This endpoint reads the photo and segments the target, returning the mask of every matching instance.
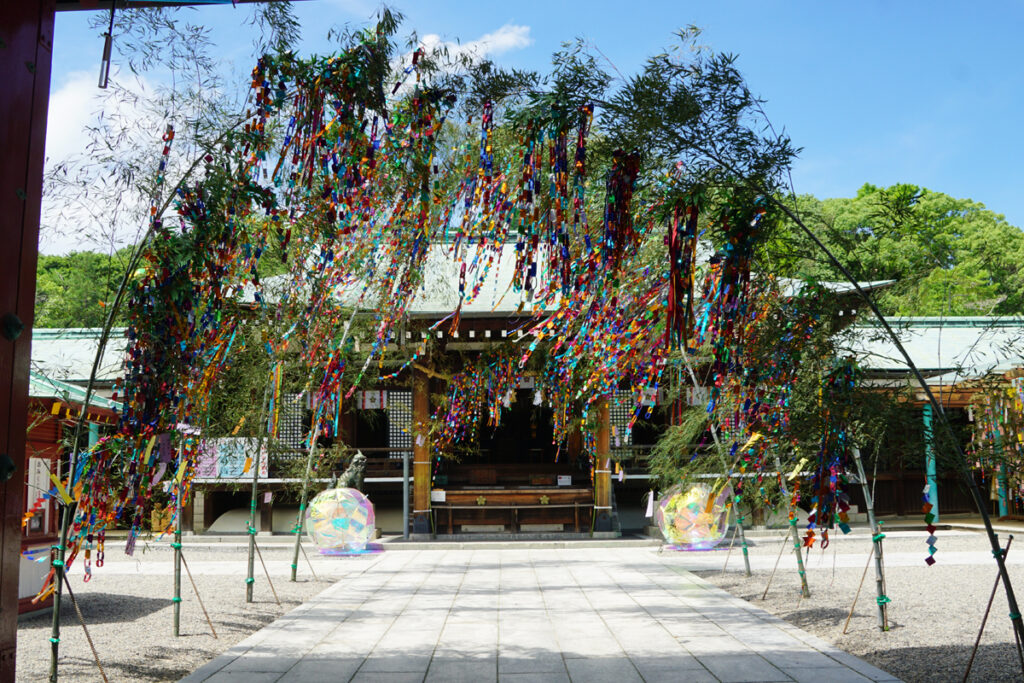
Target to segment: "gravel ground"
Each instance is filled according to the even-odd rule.
[[[266,545],[260,546],[282,604],[278,607],[257,559],[254,603],[245,603],[246,548],[240,544],[234,547],[190,547],[186,538],[184,552],[219,638],[213,638],[187,577],[183,570],[180,637],[173,637],[173,553],[165,543],[143,550],[141,542],[133,559],[123,555],[123,549],[108,543],[105,567],[94,569],[94,579],[84,584],[78,559],[69,580],[108,678],[112,681],[150,682],[178,680],[261,627],[327,588],[334,581],[365,569],[379,555],[314,561],[319,580],[314,580],[305,561],[300,558],[298,582],[289,582],[290,547]],[[40,614],[23,616],[18,623],[17,681],[47,681],[50,653],[50,610]],[[101,681],[82,629],[65,593],[66,610],[62,614],[59,672],[61,681]]]
[[[961,680],[997,573],[985,537],[980,533],[939,531],[937,565],[925,566],[925,532],[889,532],[885,544],[890,631],[880,632],[875,621],[873,569],[869,570],[848,634],[841,631],[869,555],[870,537],[862,531],[836,540],[825,552],[815,548],[806,561],[811,598],[801,600],[794,556],[786,547],[766,600],[760,600],[781,546],[776,537],[752,538],[753,577],[745,578],[738,549],[732,553],[726,574],[720,572],[727,551],[665,555],[666,559],[747,600],[909,682]],[[382,556],[312,559],[319,578],[314,581],[305,562],[300,560],[298,583],[288,581],[291,547],[264,542],[261,548],[283,605],[277,606],[257,561],[254,603],[245,603],[245,545],[190,545],[186,538],[185,553],[219,637],[213,639],[186,576],[182,579],[181,637],[172,636],[172,552],[165,543],[138,548],[133,559],[109,543],[106,566],[95,570],[92,582],[82,583],[81,567],[76,565],[70,581],[110,681],[175,681],[292,608],[308,600],[335,581],[362,572]],[[969,680],[976,681],[1021,680],[1004,592],[999,591]],[[46,681],[49,661],[50,622],[48,613],[21,618],[19,625],[17,681]],[[100,681],[84,634],[69,603],[62,620],[60,672],[61,681]],[[1010,552],[1009,573],[1024,602],[1024,548]]]
[[[889,597],[889,632],[882,632],[877,625],[873,561],[847,633],[841,633],[867,561],[871,538],[863,533],[837,540],[825,551],[814,549],[807,559],[807,574],[811,597],[802,600],[795,558],[787,545],[765,601],[761,599],[780,548],[777,539],[753,539],[758,547],[750,549],[751,557],[762,561],[749,579],[743,575],[741,555],[735,550],[724,575],[719,570],[695,572],[703,578],[748,601],[906,681],[962,681],[998,570],[989,552],[987,537],[980,533],[939,531],[935,566],[924,565],[926,532],[889,532],[884,543],[885,556],[894,560],[886,565],[886,592]],[[999,681],[1022,680],[1021,667],[1014,645],[1005,592],[997,592],[969,681]],[[1024,602],[1024,566],[1011,561],[1024,555],[1024,549],[1015,557],[1011,547],[1008,571],[1019,598]],[[973,552],[974,558],[955,557],[951,554]],[[725,563],[722,550],[716,551],[717,563]]]

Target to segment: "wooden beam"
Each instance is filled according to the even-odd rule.
[[[24,508],[25,450],[28,403],[29,363],[33,320],[40,213],[55,6],[54,0],[0,2],[0,70],[5,75],[4,94],[0,101],[0,138],[3,142],[4,159],[0,167],[0,291],[0,431],[0,460],[15,463],[13,477],[0,484],[0,508],[3,517],[0,527],[0,683],[15,681],[19,556],[22,534],[20,522]]]
[[[451,380],[451,376],[437,372],[432,368],[423,365],[419,363],[413,363],[412,365],[415,370],[418,370],[431,379],[439,379],[448,382]]]

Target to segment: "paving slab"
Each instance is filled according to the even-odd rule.
[[[643,681],[838,683],[893,682],[897,679],[689,573],[677,558],[643,547],[530,547],[510,543],[502,547],[465,545],[386,552],[360,574],[336,584],[184,678],[185,683],[361,681],[496,681],[565,681],[589,683]]]

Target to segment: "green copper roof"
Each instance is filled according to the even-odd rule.
[[[39,398],[54,398],[80,405],[84,403],[86,391],[83,387],[52,379],[34,371],[30,371],[30,383],[29,396]],[[98,396],[94,392],[89,401],[89,405],[118,412],[121,410],[121,404],[106,398]]]

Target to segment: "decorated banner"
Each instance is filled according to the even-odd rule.
[[[236,437],[205,440],[199,450],[196,466],[196,476],[200,478],[215,478],[224,479],[251,478],[253,457],[256,454],[257,439]],[[268,477],[268,453],[265,443],[261,449],[259,459],[260,477]]]

